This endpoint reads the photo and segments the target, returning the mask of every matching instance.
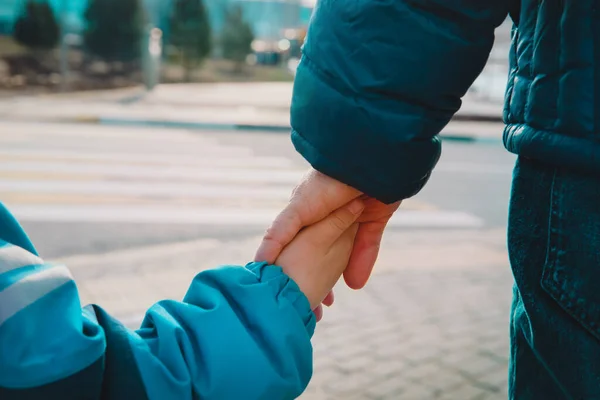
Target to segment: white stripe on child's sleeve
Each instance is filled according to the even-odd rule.
[[[17,281],[0,292],[0,327],[10,318],[22,310],[61,286],[73,280],[71,273],[66,266],[58,265],[35,272]]]
[[[40,265],[44,264],[43,260],[23,248],[6,243],[4,246],[0,246],[0,274],[2,274],[21,267],[35,265]]]

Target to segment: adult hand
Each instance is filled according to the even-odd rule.
[[[384,229],[391,216],[398,209],[400,202],[387,205],[372,198],[365,196],[359,191],[343,183],[325,175],[311,168],[293,192],[290,202],[287,206],[276,218],[265,234],[255,258],[258,261],[274,262],[282,251],[302,229],[323,219],[355,198],[362,197],[365,204],[365,208],[359,220],[359,226],[348,265],[344,273],[344,278],[348,286],[354,289],[361,289],[367,282],[377,258]],[[325,299],[324,304],[330,304],[333,300],[332,295]],[[317,318],[322,310],[317,310]]]

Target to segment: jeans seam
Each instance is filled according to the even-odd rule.
[[[553,243],[558,247],[560,243],[560,237],[553,232],[553,227],[557,229],[560,228],[554,226],[555,223],[559,223],[560,219],[557,219],[554,213],[557,212],[556,195],[556,186],[557,168],[554,168],[550,189],[550,197],[549,202],[550,206],[547,229],[548,234],[546,248],[546,258],[544,264],[544,270],[542,274],[543,279],[546,272],[555,271],[557,259],[554,255],[556,248],[551,247]]]
[[[579,303],[582,298],[567,288],[571,285],[568,276],[562,278],[557,275],[559,256],[559,252],[563,245],[563,241],[561,232],[565,232],[562,228],[564,218],[560,215],[562,207],[558,204],[560,197],[557,180],[559,169],[555,168],[551,185],[550,210],[550,215],[548,225],[548,238],[546,259],[544,263],[540,283],[543,290],[569,315],[584,329],[597,339],[600,340],[600,328],[597,322],[589,319],[587,308],[585,304],[583,306]]]
[[[508,385],[509,389],[509,398],[513,398],[512,393],[510,393],[514,391],[516,384],[516,378],[517,374],[515,371],[516,367],[515,362],[518,358],[517,338],[518,332],[518,328],[516,322],[516,316],[519,304],[521,301],[520,294],[518,289],[515,284],[513,291],[514,292],[513,307],[511,318],[511,342],[512,344],[510,349],[512,361],[510,365],[509,376],[509,381]]]

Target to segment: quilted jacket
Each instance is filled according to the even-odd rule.
[[[427,181],[441,153],[441,143],[437,135],[461,106],[461,98],[485,66],[494,41],[494,30],[510,15],[514,22],[509,78],[504,113],[505,123],[504,144],[509,151],[526,157],[600,173],[600,78],[600,2],[589,0],[320,0],[313,16],[295,81],[291,115],[293,143],[301,154],[317,169],[384,202],[392,202],[415,195]]]

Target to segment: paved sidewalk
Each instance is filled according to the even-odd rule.
[[[507,340],[511,279],[504,243],[505,232],[501,230],[388,231],[373,279],[363,291],[353,292],[341,285],[336,292],[336,306],[326,311],[324,321],[319,324],[315,338],[315,375],[302,400],[358,399],[445,400],[498,400],[506,398]],[[205,240],[119,251],[99,256],[78,256],[62,260],[71,268],[78,282],[83,303],[96,302],[132,326],[138,324],[145,309],[161,298],[181,298],[194,275],[201,270],[223,263],[245,263],[252,255],[260,238],[254,237],[238,241]]]
[[[233,129],[254,129],[278,131],[288,131],[290,126],[289,119],[289,110],[293,86],[289,83],[232,83],[226,84],[176,84],[159,86],[154,92],[148,94],[139,88],[108,91],[18,97],[0,101],[0,117],[8,119],[19,119],[45,121],[91,122],[95,123],[161,126],[192,129],[216,128]],[[501,119],[502,105],[483,101],[468,94],[464,99],[463,106],[453,121],[442,134],[449,138],[488,138],[499,139],[501,135]]]

